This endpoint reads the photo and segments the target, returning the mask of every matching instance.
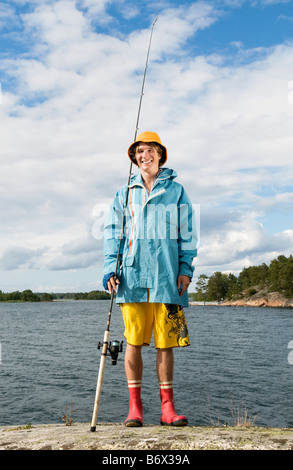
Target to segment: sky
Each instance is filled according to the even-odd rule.
[[[103,252],[103,220],[118,188],[127,182],[129,167],[127,149],[133,141],[147,51],[152,23],[158,17],[154,30],[139,125],[139,132],[148,130],[157,132],[168,149],[168,166],[178,173],[177,181],[185,187],[192,203],[200,206],[200,243],[191,292],[200,274],[212,275],[215,271],[237,274],[245,267],[267,263],[281,254],[293,254],[293,0],[156,1],[118,0],[2,0],[0,4],[0,139],[0,288],[3,292],[30,289],[36,292],[86,292],[102,288]]]

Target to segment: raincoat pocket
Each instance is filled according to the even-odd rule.
[[[126,256],[123,260],[122,265],[128,267],[132,266],[134,262],[134,255],[130,255],[132,256]]]

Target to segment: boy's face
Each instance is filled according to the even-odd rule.
[[[144,172],[154,174],[152,173],[157,173],[159,169],[160,157],[157,150],[153,147],[145,143],[140,143],[136,150],[136,157],[137,163],[140,169]]]

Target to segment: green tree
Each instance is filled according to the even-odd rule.
[[[209,301],[210,300],[217,300],[218,302],[224,299],[225,298],[229,288],[228,274],[223,274],[220,272],[215,272],[209,279],[207,292]]]
[[[281,256],[271,262],[270,269],[271,286],[271,290],[275,290],[283,294],[287,297],[293,296],[293,258],[291,254],[289,258]]]
[[[45,293],[41,295],[41,301],[46,302],[54,301],[53,300],[53,295],[52,295],[48,293]]]
[[[196,284],[196,300],[201,301],[206,301],[207,299],[207,293],[208,283],[209,277],[204,274],[201,274],[198,279],[197,283]]]
[[[286,265],[285,265],[281,276],[282,280],[281,280],[284,291],[285,296],[289,298],[293,297],[293,259],[292,254],[287,260]]]
[[[277,259],[272,260],[269,267],[269,278],[270,290],[272,291],[281,292],[282,290],[282,279],[284,275],[284,273],[281,277],[281,273],[287,261],[287,259],[284,255],[280,255]]]
[[[20,301],[22,293],[18,291],[15,291],[9,294],[6,294],[9,296],[9,300],[16,301]]]
[[[30,290],[29,289],[24,291],[23,291],[20,297],[20,301],[27,302],[35,302],[40,301],[40,297],[39,297]]]
[[[249,271],[248,268],[243,268],[238,277],[238,279],[239,285],[242,291],[246,289],[251,286],[250,281]]]
[[[240,287],[238,279],[234,274],[230,273],[228,275],[228,289],[226,295],[229,300],[235,296],[239,296],[241,293],[241,287]]]
[[[87,294],[87,299],[90,300],[107,300],[111,298],[110,294],[104,291],[92,291]]]

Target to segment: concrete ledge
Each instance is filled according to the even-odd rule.
[[[141,428],[127,428],[122,424],[108,424],[102,423],[97,425],[96,432],[90,432],[90,423],[77,423],[70,426],[63,424],[54,424],[26,426],[0,426],[0,450],[125,450],[150,451],[179,450],[293,450],[293,429],[264,428],[252,427],[196,427],[192,426],[177,428],[148,425]]]

